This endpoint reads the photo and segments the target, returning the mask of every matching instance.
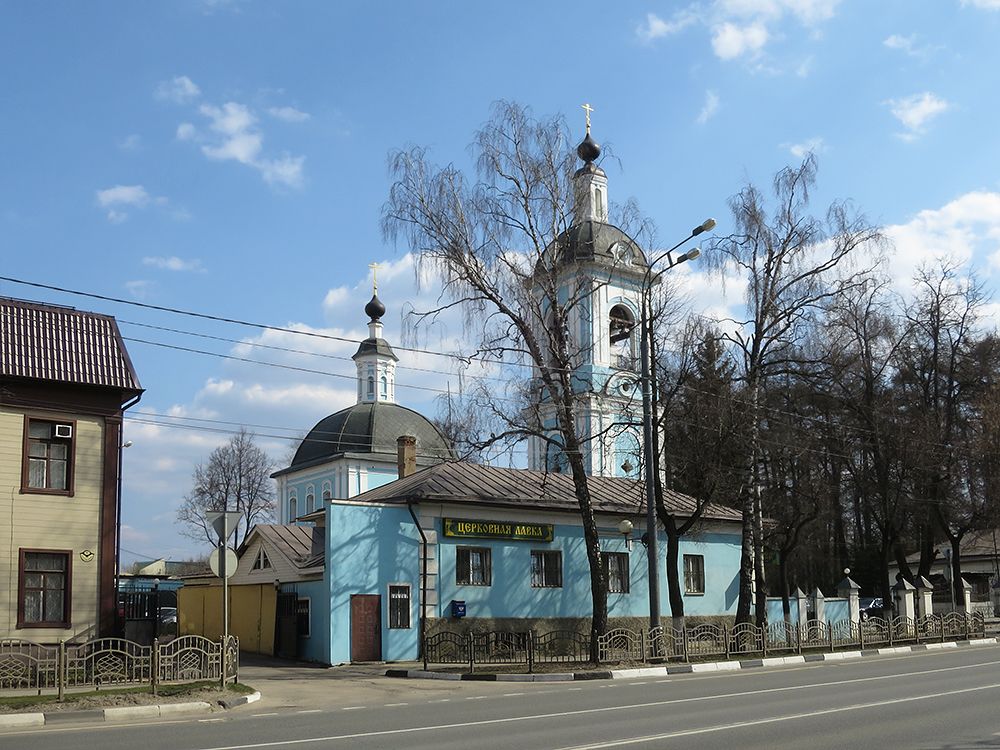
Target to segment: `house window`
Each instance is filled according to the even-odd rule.
[[[308,598],[300,598],[296,600],[296,620],[297,636],[306,638],[311,636],[310,624],[311,618],[311,600]]]
[[[290,496],[288,501],[289,515],[288,519],[289,523],[294,523],[298,515],[297,510],[297,499],[294,494]]]
[[[402,584],[404,585],[389,585],[389,623],[388,625],[390,629],[408,629],[411,627],[410,614],[410,585]]]
[[[704,557],[701,555],[684,555],[683,561],[684,567],[684,572],[685,594],[705,594]]]
[[[367,393],[368,397],[374,397],[375,389],[375,382],[373,376],[369,376],[367,380]]]
[[[561,551],[542,551],[532,550],[531,555],[531,587],[562,587],[561,555]]]
[[[629,557],[627,553],[613,552],[602,552],[608,583],[608,592],[613,593],[629,593],[630,587]]]
[[[71,494],[74,445],[75,423],[46,421],[26,417],[24,447],[22,469],[22,492],[49,492],[63,494]]]
[[[20,550],[19,572],[18,628],[46,627],[70,628],[71,574],[71,551],[26,550]]]
[[[314,509],[314,494],[310,493],[306,495],[305,502],[305,513],[311,513]]]
[[[387,376],[382,376],[380,379],[380,394],[382,398],[387,398],[388,386]]]
[[[252,570],[261,570],[270,569],[272,566],[265,549],[261,547],[252,567]]]
[[[491,586],[491,553],[490,548],[456,547],[456,585]]]

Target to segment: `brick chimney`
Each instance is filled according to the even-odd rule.
[[[397,438],[397,458],[398,478],[401,479],[410,475],[416,471],[416,438],[408,435],[404,435]]]

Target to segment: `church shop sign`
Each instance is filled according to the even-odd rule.
[[[443,518],[444,536],[459,538],[487,538],[547,542],[551,542],[554,537],[554,526],[550,524],[538,524],[501,521]]]

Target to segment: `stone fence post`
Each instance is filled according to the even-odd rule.
[[[845,577],[837,586],[837,590],[838,596],[848,600],[849,621],[853,623],[858,623],[860,618],[860,611],[859,596],[860,586],[849,577]]]
[[[963,576],[962,580],[963,602],[958,606],[958,611],[963,612],[967,615],[971,615],[972,611],[972,603],[971,599],[972,591],[972,586]]]
[[[813,593],[814,606],[815,610],[815,619],[822,623],[826,623],[825,612],[825,597],[818,586]]]
[[[896,611],[897,617],[904,617],[910,619],[915,619],[914,597],[915,587],[909,582],[901,577],[898,582],[893,586],[893,594],[895,599]]]
[[[918,616],[924,618],[933,614],[933,601],[932,597],[934,588],[932,583],[925,577],[920,576],[915,579],[917,598],[917,602]]]
[[[796,599],[798,612],[797,623],[802,626],[804,626],[808,619],[808,597],[798,586],[793,593],[794,598]]]

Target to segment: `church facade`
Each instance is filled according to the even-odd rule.
[[[589,565],[574,487],[559,451],[543,438],[529,441],[528,469],[511,469],[460,462],[444,435],[423,416],[395,402],[397,356],[382,336],[383,307],[376,293],[365,309],[370,333],[353,358],[357,367],[357,404],[323,418],[304,439],[289,467],[276,472],[281,524],[313,524],[310,564],[322,565],[322,575],[280,582],[280,589],[308,619],[297,655],[324,663],[417,659],[422,635],[442,629],[582,628],[591,611]],[[546,252],[555,252],[558,285],[581,291],[567,325],[573,342],[573,376],[579,407],[579,431],[587,446],[585,457],[602,552],[610,586],[608,605],[610,618],[648,617],[646,547],[618,531],[623,520],[641,529],[645,509],[641,467],[638,325],[642,290],[649,280],[647,259],[636,241],[608,222],[608,178],[595,162],[601,152],[588,133],[577,151],[584,164],[574,175],[574,220]],[[686,612],[690,615],[732,614],[737,599],[740,546],[740,513],[715,505],[707,510],[697,532],[682,539],[679,562]],[[665,500],[680,516],[694,510],[694,499],[670,492]],[[543,401],[537,404],[542,426],[554,426],[554,408]],[[666,579],[665,543],[661,541],[660,579]],[[661,587],[661,613],[669,613],[665,586]]]

